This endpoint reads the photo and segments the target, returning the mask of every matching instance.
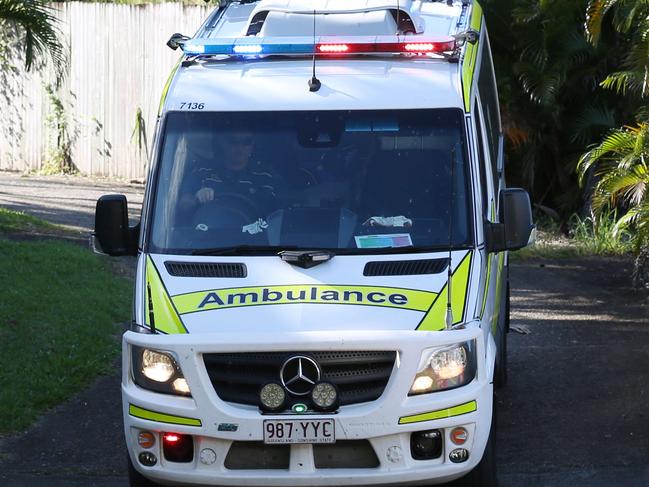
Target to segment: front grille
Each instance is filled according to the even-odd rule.
[[[310,356],[319,364],[322,370],[321,380],[330,381],[338,387],[340,394],[340,405],[346,405],[367,402],[378,399],[383,392],[393,370],[396,355],[395,351],[350,351],[328,352],[265,352],[204,354],[203,358],[209,376],[216,392],[223,401],[252,405],[259,405],[259,390],[265,383],[280,380],[280,369],[288,358],[298,355]],[[290,397],[288,407],[297,402],[307,402],[304,396]]]

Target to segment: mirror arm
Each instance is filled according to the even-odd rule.
[[[129,227],[129,235],[130,239],[129,246],[129,251],[130,249],[129,255],[137,256],[138,252],[138,248],[141,226],[141,222],[138,222],[135,226]]]
[[[506,250],[506,246],[505,225],[501,223],[494,223],[486,221],[484,226],[485,230],[485,237],[486,249],[488,253],[499,252]]]

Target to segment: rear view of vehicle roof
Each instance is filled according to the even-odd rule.
[[[430,35],[448,35],[456,32],[458,19],[462,11],[462,7],[469,2],[455,0],[450,6],[447,1],[393,0],[261,0],[257,2],[231,3],[221,12],[215,12],[212,17],[197,34],[197,37],[247,36],[250,24],[264,12],[269,14],[260,23],[259,29],[281,35],[303,35],[305,25],[308,24],[307,35],[313,35],[313,19],[303,15],[315,11],[320,14],[316,22],[316,35],[376,35],[396,33],[396,22],[388,13],[397,10],[423,22],[423,33]],[[356,23],[354,31],[340,29],[350,28],[350,23]]]

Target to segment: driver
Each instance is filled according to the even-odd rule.
[[[194,204],[204,204],[214,201],[218,202],[221,196],[229,201],[236,200],[241,204],[257,212],[256,217],[267,214],[276,209],[275,181],[270,173],[253,169],[251,161],[254,147],[254,139],[252,133],[244,131],[235,131],[219,134],[217,142],[221,152],[216,158],[218,166],[206,168],[201,168],[198,172],[200,179],[200,187],[193,195]]]

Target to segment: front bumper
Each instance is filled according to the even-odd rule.
[[[463,330],[435,332],[306,332],[245,336],[239,334],[197,335],[148,335],[126,332],[123,342],[123,377],[122,386],[125,433],[128,450],[135,468],[146,476],[163,484],[248,486],[329,485],[397,485],[442,483],[463,475],[476,466],[482,456],[490,430],[492,410],[492,383],[493,347],[485,345],[482,330],[476,327]],[[397,350],[397,358],[393,372],[382,396],[372,402],[341,407],[337,414],[289,415],[263,415],[254,407],[223,402],[214,391],[202,359],[202,353],[227,352],[297,351]],[[227,469],[224,462],[233,442],[263,442],[263,419],[290,419],[335,418],[336,440],[368,440],[378,459],[378,466],[371,468],[316,468],[312,445],[290,445],[290,461],[286,469]],[[475,339],[477,344],[477,373],[474,382],[458,389],[411,397],[407,396],[424,349]],[[167,395],[144,390],[133,383],[130,371],[131,344],[173,352],[192,391],[192,398]],[[188,463],[169,462],[164,459],[160,438],[162,431],[194,435],[194,460]],[[412,432],[437,429],[443,433],[443,450],[441,457],[431,460],[414,460],[411,455],[410,438]],[[451,429],[462,425],[469,433],[467,442],[463,446],[471,452],[466,462],[457,464],[449,461],[449,454],[455,447],[449,437]],[[144,449],[138,445],[137,434],[143,430],[154,432],[159,439],[152,448]],[[139,463],[138,456],[143,451],[151,451],[159,459],[155,465],[147,468]],[[200,452],[210,448],[216,455],[216,462],[209,464],[200,461]],[[476,407],[458,407],[467,403]]]

